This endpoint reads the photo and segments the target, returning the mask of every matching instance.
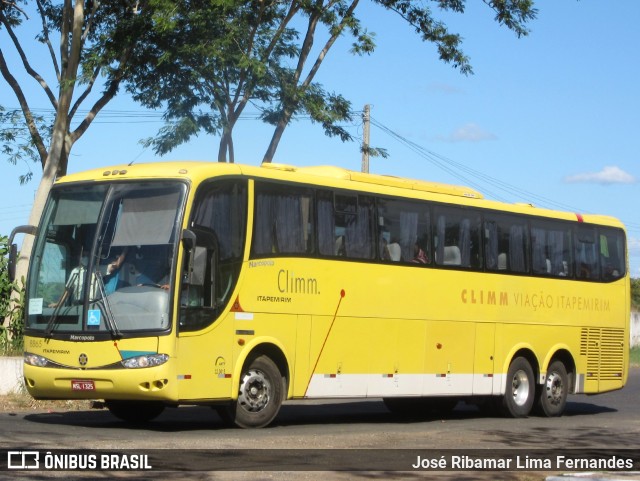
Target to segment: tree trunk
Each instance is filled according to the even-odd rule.
[[[265,154],[262,161],[264,163],[271,163],[275,154],[276,150],[281,139],[284,131],[291,118],[291,113],[285,112],[282,117],[278,122],[274,131],[272,138]]]
[[[29,224],[36,226],[39,224],[46,200],[56,177],[55,176],[58,162],[50,162],[51,152],[46,163],[42,178],[37,189],[29,219]],[[26,278],[29,262],[34,241],[34,237],[30,235],[25,235],[20,249],[20,253],[16,267],[16,279],[20,288],[24,287],[24,281]]]
[[[67,135],[67,117],[66,112],[59,111],[55,121],[52,133],[52,139],[48,154],[43,171],[43,175],[38,187],[29,219],[29,225],[38,226],[41,218],[48,195],[59,171],[61,160],[70,149],[71,146],[65,146]],[[26,277],[34,239],[32,235],[25,235],[16,267],[16,277],[19,287],[24,287],[23,281]]]

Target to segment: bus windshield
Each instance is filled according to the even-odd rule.
[[[181,210],[186,186],[176,182],[74,185],[53,189],[40,228],[41,234],[34,248],[29,275],[32,281],[29,285],[26,329],[43,331],[47,334],[85,332],[110,334],[116,336],[133,331],[166,330],[170,327],[170,291]]]

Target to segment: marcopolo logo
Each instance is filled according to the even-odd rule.
[[[34,469],[36,470],[40,468],[40,453],[36,451],[8,451],[7,456],[7,468],[11,470],[25,470]]]

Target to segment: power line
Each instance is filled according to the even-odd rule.
[[[370,123],[378,128],[417,154],[437,167],[470,186],[488,193],[491,197],[504,202],[509,202],[506,198],[496,192],[495,189],[523,199],[533,199],[543,207],[568,211],[589,213],[580,208],[556,201],[515,186],[467,166],[451,159],[429,150],[399,134],[372,117]],[[635,222],[623,222],[628,231],[640,231],[640,224]]]

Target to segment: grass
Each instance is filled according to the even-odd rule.
[[[0,412],[48,411],[73,411],[88,410],[92,408],[92,401],[86,400],[72,400],[50,401],[40,401],[34,399],[26,392],[14,392],[6,395],[0,396]]]
[[[630,362],[631,366],[638,367],[640,367],[640,346],[635,346],[637,347],[633,347],[630,351]]]

